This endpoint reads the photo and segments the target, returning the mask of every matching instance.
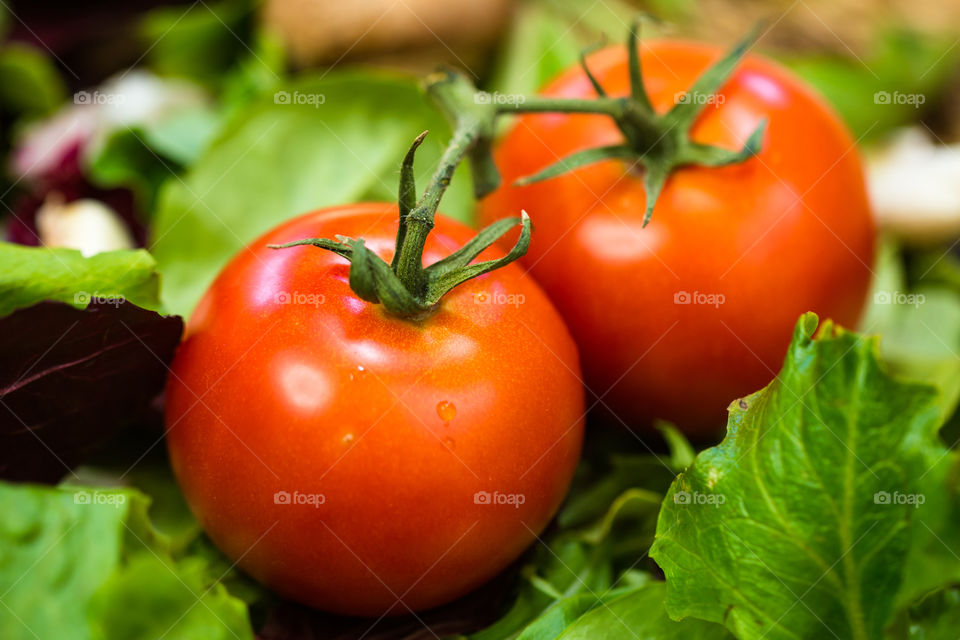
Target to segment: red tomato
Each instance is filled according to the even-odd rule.
[[[253,243],[225,268],[194,312],[173,365],[167,396],[167,439],[173,468],[191,508],[213,541],[245,570],[286,597],[329,611],[361,615],[398,614],[442,604],[484,583],[512,562],[546,526],[564,497],[578,459],[582,439],[584,400],[575,343],[544,293],[513,264],[454,288],[433,315],[418,323],[401,320],[356,297],[348,286],[348,261],[312,246],[273,250],[265,245],[338,234],[366,238],[366,245],[390,261],[397,226],[398,208],[389,204],[357,204],[311,213],[282,225]],[[472,230],[440,216],[423,255],[427,264],[439,260],[469,240]],[[482,259],[503,255],[494,247]]]
[[[591,403],[598,401],[631,428],[659,418],[676,421],[691,435],[714,435],[725,422],[724,410],[731,400],[761,388],[777,373],[799,314],[812,310],[845,326],[856,326],[871,276],[875,233],[854,140],[831,110],[798,79],[769,61],[750,55],[698,118],[691,135],[693,141],[738,150],[764,117],[769,122],[760,154],[741,164],[722,168],[685,167],[675,172],[666,184],[647,227],[641,225],[646,203],[642,174],[623,161],[606,161],[531,186],[517,187],[512,183],[580,149],[623,142],[623,135],[608,117],[591,115],[523,115],[495,151],[505,185],[481,204],[484,223],[526,209],[535,224],[531,248],[523,260],[560,310],[579,346]],[[656,111],[665,112],[723,52],[715,47],[673,41],[645,42],[641,57],[646,86]],[[629,94],[627,54],[622,47],[595,53],[589,65],[611,96]],[[573,68],[544,90],[547,96],[592,97],[595,93],[581,70]]]

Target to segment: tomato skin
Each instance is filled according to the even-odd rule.
[[[526,209],[534,223],[533,245],[523,260],[563,314],[579,346],[591,403],[596,396],[618,423],[640,429],[656,417],[675,421],[690,435],[714,437],[725,422],[725,409],[732,400],[759,389],[776,376],[798,315],[811,310],[849,327],[857,325],[870,281],[875,232],[855,142],[831,110],[796,78],[769,61],[749,55],[695,123],[691,137],[697,142],[738,150],[764,117],[768,124],[761,152],[745,163],[723,168],[687,167],[674,172],[661,194],[648,227],[641,228],[646,202],[641,172],[629,170],[622,161],[607,161],[527,187],[512,186],[516,179],[530,175],[579,149],[623,142],[623,135],[604,115],[522,115],[497,148],[494,156],[503,174],[503,186],[480,205],[483,223]],[[646,86],[655,109],[663,114],[723,52],[715,47],[675,41],[644,42],[641,57]],[[590,59],[591,69],[611,96],[629,94],[627,55],[623,47],[603,50]],[[571,69],[546,88],[544,95],[585,98],[596,95],[581,69]]]
[[[394,204],[358,204],[315,212],[283,224],[237,255],[219,276],[193,314],[173,365],[167,392],[167,440],[173,468],[189,505],[213,541],[245,570],[286,597],[333,612],[355,615],[401,614],[442,604],[484,583],[512,562],[546,526],[564,497],[579,457],[583,428],[584,400],[576,346],[545,294],[517,265],[510,265],[453,289],[432,316],[418,323],[403,321],[356,297],[348,286],[348,262],[314,246],[272,250],[265,245],[339,234],[365,238],[367,246],[388,259],[392,253],[398,212]],[[426,265],[448,254],[472,237],[471,229],[439,216],[423,256]],[[477,504],[476,492],[523,495],[522,504]],[[276,504],[276,492],[291,493],[290,504]],[[308,504],[314,494],[323,494],[323,504]],[[503,255],[493,247],[481,259]]]

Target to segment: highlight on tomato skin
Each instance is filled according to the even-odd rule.
[[[690,95],[695,79],[724,53],[714,46],[670,40],[652,40],[641,44],[642,75],[654,109],[662,114],[682,100],[699,102],[701,110],[690,133],[695,142],[735,150],[765,121],[766,127],[758,154],[741,163],[723,167],[682,166],[668,178],[647,226],[642,226],[647,200],[641,171],[628,160],[608,160],[522,187],[514,183],[579,150],[623,142],[623,135],[609,118],[598,115],[529,114],[521,116],[496,147],[495,158],[504,175],[501,188],[481,202],[481,222],[488,223],[521,206],[531,215],[536,231],[524,262],[563,315],[580,348],[589,398],[603,396],[598,418],[643,431],[657,418],[675,422],[691,437],[713,438],[722,431],[729,402],[769,383],[778,369],[798,315],[811,310],[844,326],[857,326],[871,279],[875,231],[856,142],[828,105],[792,73],[757,55],[747,54],[718,94]],[[627,54],[623,47],[611,47],[589,56],[588,65],[610,97],[629,93]],[[597,95],[583,70],[573,67],[541,92],[546,97],[584,98]]]
[[[540,534],[563,500],[580,454],[585,408],[577,351],[563,320],[537,284],[512,264],[461,285],[447,294],[434,314],[416,323],[393,317],[379,305],[360,300],[349,287],[348,263],[338,255],[307,246],[274,251],[266,246],[313,236],[362,236],[371,250],[389,260],[397,227],[397,205],[365,203],[316,211],[283,224],[241,251],[221,273],[188,322],[167,389],[167,440],[172,466],[191,509],[214,542],[239,566],[284,596],[326,611],[355,615],[405,614],[445,603],[483,584],[517,558]],[[465,243],[473,231],[440,215],[426,245],[424,263],[431,264]],[[482,259],[503,255],[496,247],[484,251]]]

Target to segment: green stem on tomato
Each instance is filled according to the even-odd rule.
[[[522,185],[545,180],[590,164],[606,160],[631,161],[645,170],[644,180],[647,198],[643,224],[649,223],[658,197],[672,172],[681,167],[689,165],[716,167],[742,162],[759,151],[766,125],[762,121],[738,151],[694,143],[690,135],[693,126],[702,111],[713,103],[709,99],[723,86],[756,38],[756,29],[700,76],[687,93],[680,97],[666,113],[658,113],[653,107],[644,85],[639,50],[639,24],[635,22],[630,29],[627,41],[630,95],[621,97],[609,97],[589,68],[586,55],[581,55],[581,66],[598,95],[593,100],[537,97],[512,100],[510,105],[497,106],[498,113],[527,113],[556,112],[606,115],[615,122],[623,134],[625,143],[578,151],[533,175],[521,179],[517,184]]]
[[[506,265],[523,255],[529,246],[531,223],[525,212],[521,217],[499,221],[479,232],[475,238],[449,256],[427,267],[423,267],[423,253],[439,204],[451,181],[457,166],[470,155],[481,169],[474,174],[496,182],[498,176],[492,163],[484,160],[489,151],[486,141],[491,140],[496,111],[475,99],[476,89],[461,77],[447,74],[448,83],[437,80],[430,89],[439,103],[446,103],[457,113],[453,136],[442,156],[438,167],[421,197],[417,199],[413,166],[415,153],[426,135],[425,131],[414,140],[402,163],[398,200],[399,220],[394,257],[389,265],[367,248],[362,239],[339,238],[335,240],[312,238],[270,247],[279,248],[308,245],[335,252],[351,262],[350,286],[360,299],[382,304],[391,313],[407,320],[418,321],[431,314],[443,295],[465,281]],[[503,258],[476,263],[472,260],[519,223],[522,228],[520,237],[511,251]]]
[[[434,226],[434,218],[441,199],[449,185],[454,171],[476,139],[476,132],[466,126],[455,132],[441,159],[440,164],[422,198],[410,211],[406,216],[404,237],[398,240],[394,261],[394,273],[407,288],[413,292],[420,292],[424,285],[422,256],[427,238]]]

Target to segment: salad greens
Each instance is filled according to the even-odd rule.
[[[172,546],[168,538],[153,527],[147,515],[149,499],[136,490],[71,486],[49,487],[0,483],[0,509],[5,514],[0,524],[0,541],[3,551],[0,566],[0,588],[5,606],[0,608],[0,635],[7,640],[59,638],[65,640],[123,640],[164,637],[202,640],[253,639],[246,603],[228,593],[221,581],[225,577],[220,566],[198,554],[186,555]]]

